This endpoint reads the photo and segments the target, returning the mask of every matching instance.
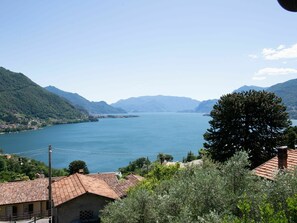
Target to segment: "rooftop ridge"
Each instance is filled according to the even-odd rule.
[[[75,173],[75,176],[78,178],[79,182],[85,191],[85,192],[89,193],[89,191],[87,190],[80,177],[80,174],[79,173]]]

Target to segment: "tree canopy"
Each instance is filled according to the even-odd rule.
[[[168,162],[173,161],[173,156],[169,154],[159,153],[157,156],[157,160],[159,160],[161,164],[166,161]]]
[[[209,121],[210,127],[204,135],[206,142],[204,145],[206,149],[215,161],[225,161],[238,151],[244,151],[248,152],[252,166],[252,168],[258,166],[272,157],[276,154],[276,146],[283,142],[284,131],[290,124],[286,108],[282,103],[281,98],[277,97],[274,93],[262,91],[246,91],[248,92],[233,93],[222,96],[215,106],[213,108],[210,115],[212,119]]]
[[[76,161],[72,161],[69,165],[69,169],[68,167],[69,174],[80,173],[78,172],[83,171],[84,174],[88,174],[89,172],[87,165],[84,161],[80,160],[74,160]]]
[[[1,155],[3,151],[0,150],[0,178],[0,182],[9,182],[11,181],[35,179],[39,176],[44,174],[45,177],[48,177],[48,167],[45,163],[29,158],[16,155]],[[67,172],[63,169],[52,169],[52,176],[63,176],[67,175]]]
[[[159,164],[149,172],[148,177],[135,188],[129,192],[127,198],[111,202],[106,206],[101,214],[101,222],[106,223],[153,223],[157,222],[168,223],[193,222],[202,223],[210,222],[215,223],[261,223],[265,222],[280,223],[290,223],[297,222],[297,170],[288,174],[280,172],[273,182],[262,179],[255,175],[247,167],[249,164],[247,152],[238,152],[234,156],[224,163],[215,163],[204,156],[202,166],[193,166],[189,168],[179,169],[175,166],[166,167]]]

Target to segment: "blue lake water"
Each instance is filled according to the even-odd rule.
[[[144,114],[140,113],[138,118],[106,119],[102,119],[98,122],[60,125],[48,127],[40,130],[0,135],[0,147],[7,153],[14,153],[46,162],[48,162],[48,145],[52,145],[53,149],[53,167],[60,168],[67,167],[70,162],[74,160],[85,160],[91,172],[98,172],[115,171],[120,167],[125,166],[131,161],[141,157],[149,157],[150,160],[155,160],[158,153],[162,152],[170,154],[174,156],[175,160],[181,160],[191,149],[196,155],[198,151],[203,145],[203,135],[209,126],[208,122],[210,118],[201,114],[193,113],[166,113]],[[293,124],[297,126],[297,121],[293,119]]]
[[[167,113],[141,114],[136,118],[106,119],[101,119],[97,122],[61,125],[48,127],[40,130],[0,135],[0,147],[7,153],[14,153],[47,162],[48,158],[48,145],[52,145],[53,149],[52,157],[53,159],[53,167],[60,168],[67,167],[70,162],[74,160],[85,160],[90,171],[95,172],[116,171],[119,167],[126,166],[131,161],[141,157],[149,157],[150,160],[155,160],[158,153],[167,153],[172,155],[177,160],[181,160],[191,149],[196,155],[198,151],[203,145],[203,135],[206,131],[210,117],[195,113]]]

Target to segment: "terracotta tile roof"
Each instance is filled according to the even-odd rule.
[[[90,193],[113,199],[118,199],[121,197],[126,196],[128,189],[135,185],[143,179],[142,177],[135,175],[130,175],[125,178],[127,179],[118,180],[116,173],[102,173],[98,174],[92,174],[88,175],[76,174],[66,177],[54,177],[52,183],[52,190],[54,205],[57,206],[86,193]],[[26,181],[3,183],[0,183],[0,205],[12,204],[39,201],[44,201],[48,200],[48,178],[43,178],[39,179]]]
[[[118,195],[119,197],[123,197],[127,195],[127,191],[132,187],[136,186],[139,182],[143,180],[144,178],[140,176],[131,174],[129,175],[124,179],[118,180],[117,174],[115,173],[101,173],[97,174],[90,174],[89,176],[100,179],[104,180]]]
[[[121,181],[120,181],[118,185],[116,185],[117,190],[119,193],[121,197],[123,197],[127,195],[127,191],[132,187],[136,186],[138,183],[144,179],[143,177],[131,174],[127,176],[125,180]]]
[[[253,170],[255,174],[261,177],[267,178],[268,179],[273,180],[276,175],[278,172],[278,158],[276,155],[275,157],[269,160],[261,165],[257,167]],[[297,166],[297,150],[288,150],[287,167],[288,170],[290,171],[294,170]]]
[[[48,179],[46,178],[40,178],[42,179],[38,179],[26,181],[13,182],[3,183],[0,184],[0,205],[12,204],[39,201],[44,201],[48,200]]]
[[[117,185],[119,181],[118,178],[117,174],[114,172],[110,173],[105,173],[91,174],[87,175],[98,179],[104,180],[109,186],[113,186]]]
[[[54,205],[57,206],[82,195],[82,194],[89,193],[113,199],[120,199],[117,193],[103,180],[88,176],[89,175],[83,175],[77,173],[61,179],[57,181],[52,184],[53,196]]]

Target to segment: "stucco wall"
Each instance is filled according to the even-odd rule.
[[[11,216],[12,218],[13,219],[28,219],[34,216],[47,216],[46,203],[46,201],[36,201],[38,202],[25,203],[9,205],[6,205],[0,206],[0,219],[3,220],[9,220]],[[31,214],[25,213],[24,210],[24,206],[28,204],[33,204],[33,213]],[[12,207],[15,206],[17,207],[17,216],[13,216],[12,213]]]
[[[111,199],[92,194],[83,194],[83,195],[67,202],[55,208],[54,212],[55,216],[54,215],[55,223],[70,223],[80,219],[80,212],[83,211],[93,211],[93,216],[97,219],[99,215],[99,210],[103,209],[103,208],[108,202],[112,201]]]

